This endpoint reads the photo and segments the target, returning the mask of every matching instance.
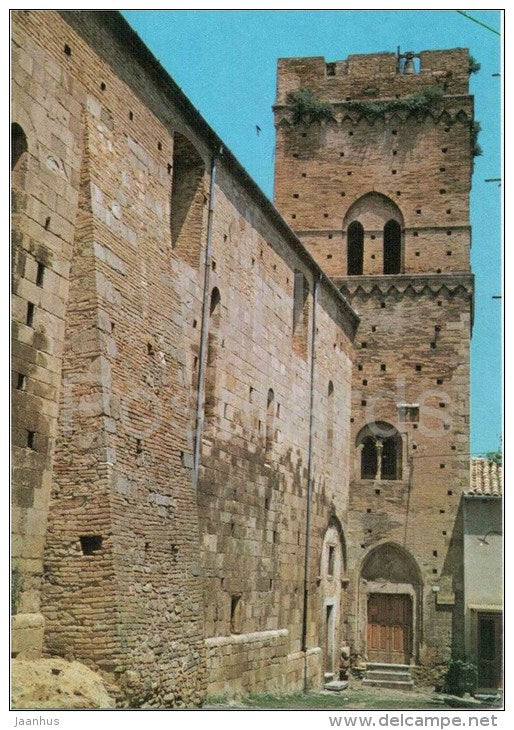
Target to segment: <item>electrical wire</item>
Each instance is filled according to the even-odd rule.
[[[470,20],[478,24],[496,34],[501,37],[501,33],[495,29],[481,21],[469,15],[464,11],[461,11],[457,10],[456,12]]]

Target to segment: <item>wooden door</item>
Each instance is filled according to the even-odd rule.
[[[334,606],[330,604],[325,607],[325,672],[334,672]]]
[[[379,594],[369,594],[368,601],[367,647],[367,657],[369,662],[408,664],[410,663],[412,652],[412,636],[413,632],[412,619],[412,601],[410,596],[402,594]]]
[[[503,642],[502,615],[497,613],[479,613],[477,631],[477,655],[478,687],[484,689],[500,689],[503,685]]]

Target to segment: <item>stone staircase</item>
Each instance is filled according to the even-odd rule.
[[[396,689],[405,691],[412,690],[414,686],[410,673],[411,665],[397,664],[371,663],[368,662],[366,672],[363,681],[363,685]]]
[[[324,672],[324,689],[330,691],[334,692],[338,692],[342,691],[347,688],[349,682],[345,681],[336,680],[333,672]]]

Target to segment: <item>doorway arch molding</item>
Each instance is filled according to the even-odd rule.
[[[357,621],[355,643],[357,652],[367,656],[368,603],[372,595],[381,594],[396,596],[409,596],[412,603],[412,653],[409,662],[417,663],[419,656],[419,648],[422,640],[423,610],[423,581],[422,574],[417,562],[409,550],[398,542],[388,539],[384,539],[373,544],[362,558],[358,567],[356,606]]]

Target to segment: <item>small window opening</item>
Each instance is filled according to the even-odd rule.
[[[43,286],[45,271],[45,265],[40,262],[39,261],[37,265],[36,284],[41,287]]]
[[[47,217],[45,221],[44,227],[46,231],[47,230],[48,230],[50,225],[51,219],[50,217]]]
[[[398,413],[400,422],[419,422],[419,406],[415,405],[403,404],[398,406]]]
[[[362,275],[363,271],[364,237],[364,230],[362,224],[357,221],[353,221],[349,226],[348,231],[347,269],[347,275]]]
[[[380,370],[383,372],[387,371],[386,370],[386,364],[382,363],[380,366]]]
[[[11,171],[15,170],[19,161],[28,150],[26,135],[20,125],[14,122],[11,126]]]
[[[134,116],[132,111],[129,111],[129,120],[133,121]]]
[[[328,549],[327,572],[329,576],[333,576],[334,574],[335,551],[335,546],[329,544]]]
[[[31,327],[33,326],[34,312],[35,307],[34,303],[28,301],[27,305],[27,309],[26,322],[27,326]]]
[[[35,436],[35,432],[33,431],[27,431],[27,447],[31,449],[34,449]]]
[[[137,454],[141,454],[143,450],[142,445],[142,440],[138,438],[137,440],[136,438],[136,452]]]
[[[102,537],[98,535],[88,535],[84,536],[80,536],[80,542],[83,555],[92,555],[96,552],[100,551],[102,547]]]
[[[231,595],[230,618],[230,633],[235,634],[240,633],[241,628],[240,624],[241,618],[241,594]]]
[[[18,374],[17,379],[17,383],[16,388],[19,390],[25,390],[26,388],[26,375],[19,373]]]
[[[65,55],[70,56],[71,56],[71,49],[69,45],[67,44],[65,44],[64,47],[64,51]]]
[[[149,356],[153,356],[155,353],[155,351],[152,343],[148,342],[147,345],[147,353]]]
[[[422,370],[422,365],[417,363],[415,367],[416,371],[421,372]]]
[[[389,220],[384,227],[384,241],[383,245],[384,265],[384,274],[398,274],[401,270],[401,228],[399,223],[394,220]]]
[[[106,88],[106,86],[105,82],[101,82],[100,87],[100,88],[103,92]]]

